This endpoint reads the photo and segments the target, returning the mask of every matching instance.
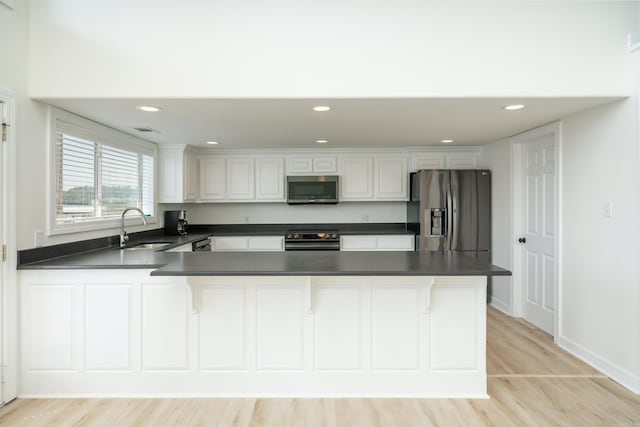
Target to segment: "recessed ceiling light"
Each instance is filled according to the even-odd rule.
[[[137,106],[136,108],[142,111],[149,112],[158,112],[162,110],[160,107],[151,106],[143,105],[139,105],[141,106]]]
[[[316,140],[316,143],[320,144],[324,144],[328,143],[328,140]]]
[[[213,145],[217,145],[221,143],[217,141],[216,141],[206,141],[206,144]]]
[[[325,112],[331,110],[331,107],[327,106],[326,106],[320,105],[322,106],[317,106],[313,107],[313,110],[319,112]]]
[[[513,110],[519,110],[524,108],[525,106],[526,105],[518,104],[511,104],[513,105],[508,105],[504,107],[502,107],[506,110],[512,111]]]
[[[451,139],[444,139],[440,141],[442,142],[441,143],[445,144],[452,143],[455,141]]]

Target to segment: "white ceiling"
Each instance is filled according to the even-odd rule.
[[[441,139],[455,139],[453,146],[472,146],[486,144],[562,118],[579,111],[619,99],[619,98],[539,98],[517,99],[511,98],[405,99],[47,99],[42,101],[159,144],[174,143],[206,146],[205,141],[214,140],[222,142],[218,147],[226,149],[251,148],[398,148],[441,145]],[[135,108],[139,105],[161,106],[162,112],[146,113]],[[506,111],[501,107],[514,103],[526,104],[525,110]],[[311,110],[314,105],[330,105],[332,111],[321,113]],[[139,133],[134,127],[150,127],[158,132]],[[314,142],[319,139],[329,140],[328,144],[319,145]]]

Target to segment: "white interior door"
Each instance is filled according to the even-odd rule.
[[[534,134],[522,142],[522,205],[521,234],[518,239],[522,247],[523,318],[553,336],[556,305],[556,295],[557,259],[556,252],[557,224],[556,193],[557,189],[556,176],[556,133]]]
[[[4,334],[5,330],[5,299],[6,291],[4,282],[6,258],[5,250],[6,246],[5,232],[5,196],[6,198],[4,175],[5,148],[6,142],[0,141],[0,178],[0,242],[2,245],[2,254],[0,274],[0,308],[0,365],[2,368],[2,372],[0,376],[0,406],[4,405],[5,401],[5,381],[4,368],[6,363],[5,358],[6,347]],[[0,130],[5,140],[6,134],[6,127],[8,123],[7,119],[6,110],[4,102],[0,99],[0,122],[1,126]]]

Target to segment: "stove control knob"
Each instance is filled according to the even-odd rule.
[[[331,238],[336,239],[337,238],[337,234],[336,233],[332,233],[334,234],[331,234]]]
[[[286,238],[289,239],[293,238],[292,237],[292,234],[290,233],[288,234],[287,234]]]
[[[295,239],[299,239],[300,237],[300,235],[296,233],[296,234],[293,235],[294,240]]]

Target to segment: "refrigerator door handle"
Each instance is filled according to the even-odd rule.
[[[450,230],[450,241],[448,249],[453,251],[458,250],[458,239],[459,229],[457,209],[458,209],[459,189],[459,179],[457,171],[453,170],[451,173],[449,196],[451,201],[450,212],[449,216],[451,225]]]
[[[451,189],[451,182],[446,191],[446,200],[447,204],[446,215],[446,220],[447,234],[445,242],[445,250],[453,250],[452,246],[454,241],[454,222],[453,220],[454,216],[453,212],[454,208],[454,204],[453,197]]]

